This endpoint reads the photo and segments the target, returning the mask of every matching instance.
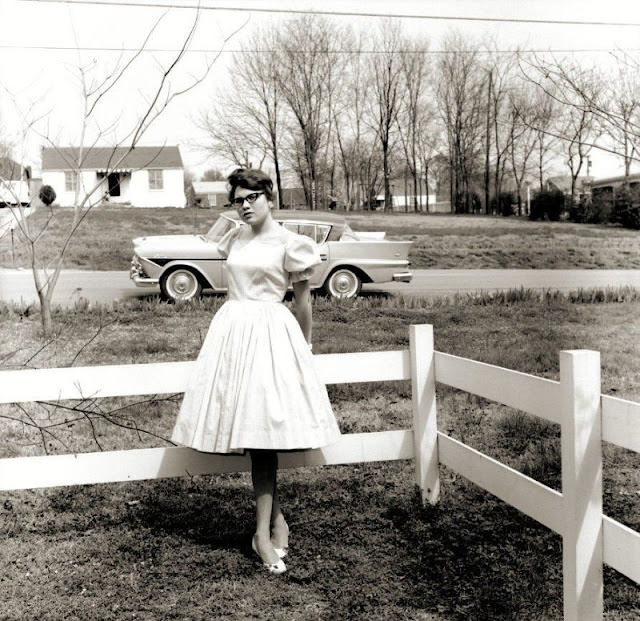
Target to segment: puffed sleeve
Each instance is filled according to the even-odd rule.
[[[290,279],[292,283],[309,279],[313,271],[313,267],[321,263],[320,255],[316,244],[309,238],[303,235],[293,234],[288,241],[285,247],[285,253],[284,266],[286,271],[290,273]]]
[[[218,243],[217,249],[223,258],[227,258],[229,254],[231,247],[237,238],[240,232],[240,227],[234,227],[223,236]]]

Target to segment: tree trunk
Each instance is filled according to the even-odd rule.
[[[489,74],[487,105],[486,138],[485,166],[484,177],[484,204],[485,209],[484,210],[487,215],[490,213],[490,172],[489,167],[490,163],[491,127],[491,104],[492,82],[493,71],[491,70]]]
[[[407,171],[405,167],[404,176],[404,201],[405,213],[408,213],[408,207],[409,207],[407,198],[408,190],[408,189]]]
[[[390,186],[388,149],[388,145],[383,144],[383,164],[384,186],[384,196],[385,194],[384,202],[385,200],[384,210],[388,211],[392,210],[392,199]]]
[[[428,172],[429,168],[427,164],[425,167],[425,180],[424,178],[425,183],[426,209],[426,213],[429,213],[429,197],[430,195],[428,181]]]
[[[283,204],[284,199],[282,186],[280,166],[279,165],[279,159],[276,151],[274,154],[274,162],[276,177],[276,187],[278,195],[278,209],[283,209]]]

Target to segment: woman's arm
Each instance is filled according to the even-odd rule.
[[[311,294],[310,284],[308,280],[304,280],[293,283],[294,301],[294,307],[293,312],[299,324],[306,341],[311,344],[312,317]]]

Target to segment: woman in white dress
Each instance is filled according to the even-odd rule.
[[[324,386],[316,372],[311,351],[312,312],[309,277],[320,259],[316,245],[308,238],[283,229],[271,216],[273,182],[258,169],[237,169],[228,178],[229,198],[244,224],[226,234],[218,245],[219,252],[227,258],[228,298],[213,318],[188,385],[172,436],[173,441],[204,452],[225,453],[249,451],[252,463],[252,478],[256,502],[256,529],[251,545],[269,572],[278,574],[287,570],[283,560],[287,553],[289,529],[279,504],[276,481],[278,451],[321,447],[335,442],[341,435]],[[290,283],[294,291],[293,315],[282,302]]]

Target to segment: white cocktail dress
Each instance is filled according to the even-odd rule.
[[[323,383],[316,372],[312,354],[295,317],[282,302],[289,283],[309,278],[312,267],[321,261],[316,246],[310,239],[282,228],[265,238],[252,238],[249,230],[243,227],[229,232],[221,239],[218,248],[223,257],[227,257],[228,299],[214,315],[188,384],[172,435],[173,442],[205,452],[218,453],[237,453],[249,449],[269,449],[286,450],[321,447],[337,441],[340,432]]]

